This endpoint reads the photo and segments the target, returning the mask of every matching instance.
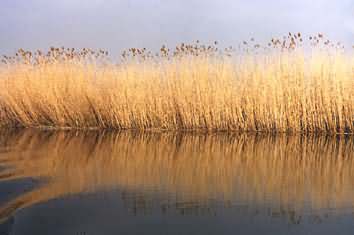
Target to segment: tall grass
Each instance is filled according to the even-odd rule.
[[[354,57],[344,53],[323,51],[315,53],[303,53],[298,50],[287,50],[280,52],[269,52],[263,53],[249,52],[231,57],[207,53],[169,56],[162,56],[156,59],[143,56],[143,59],[134,57],[119,64],[107,61],[83,60],[76,58],[35,63],[14,62],[0,67],[0,126],[15,127],[91,128],[191,130],[199,129],[212,131],[217,130],[283,132],[318,132],[341,133],[354,131]]]

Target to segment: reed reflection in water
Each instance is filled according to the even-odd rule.
[[[134,207],[134,211],[148,207],[153,198],[159,197],[159,205],[162,211],[171,210],[196,212],[202,208],[210,209],[216,203],[226,208],[238,205],[250,205],[255,208],[266,205],[274,211],[301,214],[315,211],[317,215],[322,209],[335,208],[333,209],[354,208],[354,136],[323,136],[247,134],[235,134],[171,133],[102,132],[44,131],[30,131],[2,132],[0,136],[0,180],[5,181],[31,178],[43,180],[39,186],[5,203],[0,209],[0,216],[4,221],[20,209],[49,200],[74,194],[119,189],[128,207]]]

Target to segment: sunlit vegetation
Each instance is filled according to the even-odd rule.
[[[191,44],[182,43],[173,49],[163,45],[157,53],[143,48],[132,48],[123,52],[118,63],[111,60],[107,51],[103,50],[64,48],[52,48],[47,52],[38,51],[32,52],[21,49],[13,56],[4,56],[0,68],[0,126],[6,127],[128,129],[235,131],[351,133],[354,131],[354,59],[351,49],[346,50],[342,44],[332,42],[320,34],[303,39],[301,33],[289,34],[284,38],[274,38],[264,45],[252,38],[235,47],[220,49],[218,41],[206,46],[198,41]]]

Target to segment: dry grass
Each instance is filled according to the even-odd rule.
[[[316,132],[341,133],[354,131],[354,57],[344,53],[324,51],[305,55],[298,50],[289,50],[278,52],[257,53],[252,51],[232,57],[209,52],[216,48],[200,50],[183,49],[192,52],[187,55],[178,54],[182,49],[178,49],[173,56],[167,56],[167,49],[163,46],[160,58],[149,58],[150,53],[131,51],[133,58],[117,65],[106,61],[87,60],[83,61],[68,54],[65,59],[58,59],[48,62],[38,60],[34,63],[14,62],[0,68],[0,126],[16,127],[90,128],[192,130],[200,129],[212,131],[217,130],[283,132]],[[144,54],[136,59],[137,53]]]

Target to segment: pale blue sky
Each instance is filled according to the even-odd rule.
[[[200,40],[206,42],[217,40],[226,45],[235,45],[244,39],[254,37],[260,40],[266,40],[273,36],[280,36],[290,31],[295,32],[299,31],[305,34],[323,32],[333,39],[339,40],[349,44],[354,43],[354,0],[208,0],[66,0],[0,0],[0,53],[11,53],[20,47],[27,49],[47,48],[51,46],[83,47],[104,48],[117,53],[125,48],[133,46],[155,48],[164,43],[172,46],[178,42]]]

